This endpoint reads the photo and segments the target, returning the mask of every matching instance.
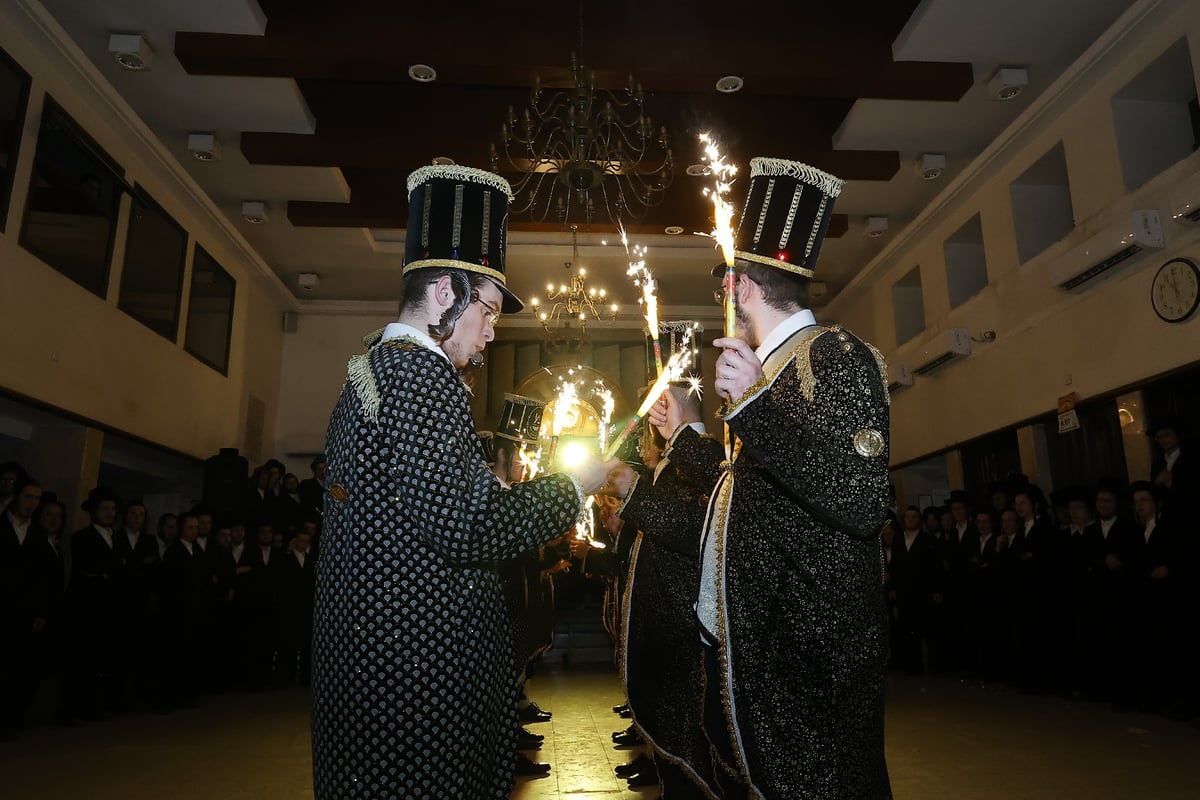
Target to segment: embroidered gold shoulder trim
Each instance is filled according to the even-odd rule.
[[[766,372],[735,401],[724,404],[718,413],[719,417],[725,418],[750,399],[772,384],[791,361],[796,358],[801,382],[802,395],[811,403],[817,380],[813,374],[809,360],[809,351],[815,339],[830,329],[819,328],[806,336],[770,373]]]
[[[381,327],[363,336],[361,341],[364,348],[369,349],[380,343],[385,328]]]
[[[365,418],[371,421],[376,421],[381,401],[370,367],[368,354],[360,354],[349,358],[347,370],[347,379],[353,388],[359,400],[361,409]]]

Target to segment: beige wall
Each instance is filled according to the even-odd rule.
[[[0,5],[0,44],[33,78],[6,232],[0,235],[0,337],[8,344],[0,350],[0,387],[181,453],[204,458],[224,446],[242,447],[248,396],[259,397],[265,405],[266,442],[272,441],[279,398],[279,365],[282,348],[280,313],[291,304],[290,296],[221,214],[47,14],[27,13],[21,4]],[[198,242],[236,279],[237,288],[228,376],[220,374],[183,351],[182,320],[178,344],[167,341],[115,307],[129,200],[123,199],[108,299],[92,295],[17,245],[44,99],[47,92],[124,168],[127,181],[141,184],[190,235],[185,287],[190,284],[191,244]]]
[[[1200,4],[1176,2],[1138,4],[1125,23],[1145,12],[1139,21],[1108,33],[917,219],[826,310],[824,317],[840,321],[878,344],[892,363],[920,364],[923,350],[953,327],[968,326],[973,336],[994,329],[995,343],[973,343],[973,353],[897,393],[892,406],[892,462],[906,462],[1053,410],[1059,396],[1076,391],[1084,401],[1200,360],[1200,318],[1172,326],[1159,320],[1150,306],[1150,285],[1156,269],[1170,257],[1186,256],[1200,261],[1200,229],[1183,227],[1171,222],[1169,197],[1179,180],[1200,171],[1200,153],[1193,154],[1128,196],[1124,189],[1109,98],[1183,35],[1188,37],[1194,65],[1200,58]],[[1112,277],[1077,295],[1058,290],[1050,276],[1050,267],[1110,217],[1135,208],[1157,208],[1162,215],[1168,247],[1112,271]],[[1025,264],[1019,264],[1008,184],[1059,142],[1063,141],[1077,230]],[[942,242],[978,212],[981,217],[989,278],[989,286],[955,310],[949,308]],[[916,265],[921,265],[926,332],[899,347],[895,346],[891,286]]]

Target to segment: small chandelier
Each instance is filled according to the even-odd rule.
[[[578,263],[579,259],[577,240],[578,224],[571,224],[573,261],[564,262],[564,267],[571,272],[569,284],[565,283],[556,286],[551,282],[546,285],[546,299],[554,304],[547,309],[541,306],[539,298],[532,297],[530,304],[539,322],[547,333],[554,333],[561,328],[571,329],[573,323],[578,323],[581,334],[585,334],[589,316],[597,320],[605,315],[598,306],[607,300],[607,291],[602,288],[588,288],[586,284],[586,268]],[[617,319],[619,305],[614,302],[607,307],[607,315],[611,322]]]
[[[570,62],[573,87],[544,94],[539,76],[532,89],[530,103],[519,120],[511,105],[500,131],[503,155],[491,144],[491,171],[520,175],[511,182],[515,199],[511,208],[514,214],[528,214],[533,221],[581,219],[586,226],[602,214],[612,223],[625,218],[643,219],[649,208],[659,205],[674,176],[674,160],[665,126],[657,129],[645,111],[645,93],[630,74],[626,87],[617,91],[595,87],[595,73],[580,66],[573,51]]]

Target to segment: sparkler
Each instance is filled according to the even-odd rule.
[[[599,425],[599,449],[602,453],[606,450],[610,424],[615,402],[612,393],[601,380],[596,380],[593,394],[601,401],[601,409]]]
[[[642,290],[642,297],[639,302],[643,305],[648,332],[651,337],[654,351],[657,374],[661,375],[664,369],[660,340],[656,291],[656,283],[646,263],[647,247],[636,245],[631,249],[624,226],[618,220],[618,228],[628,261],[627,274],[633,279],[634,285]]]
[[[532,480],[538,473],[542,452],[540,446],[536,451],[522,447],[519,452],[519,459],[526,469],[525,480]]]
[[[708,163],[714,177],[714,186],[704,188],[704,194],[712,201],[714,209],[714,227],[710,235],[720,247],[726,267],[724,279],[724,336],[734,337],[736,329],[736,274],[734,268],[734,232],[732,227],[733,209],[727,197],[737,171],[736,167],[726,162],[717,144],[708,133],[700,133],[699,138],[704,147],[705,159]]]
[[[553,466],[556,458],[559,440],[562,430],[569,425],[569,420],[575,417],[575,405],[578,399],[576,382],[563,381],[560,385],[556,398],[551,430],[551,445],[549,455],[549,464]]]
[[[613,457],[649,410],[672,382],[682,379],[684,372],[691,363],[696,351],[690,346],[694,327],[684,333],[681,349],[672,355],[635,414],[612,442],[604,453],[605,460]]]

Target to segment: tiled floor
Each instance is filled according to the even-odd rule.
[[[1191,726],[1141,714],[1114,714],[1104,706],[1049,697],[1030,697],[1002,687],[981,687],[947,679],[924,680],[898,679],[890,685],[887,729],[889,766],[897,800],[1114,800],[1120,799],[1195,800],[1200,796],[1200,732]],[[38,727],[14,741],[0,743],[0,796],[8,800],[110,799],[115,800],[289,800],[312,797],[306,692],[291,690],[257,695],[229,695],[213,699],[200,709],[164,717],[135,714],[79,728]],[[612,776],[611,767],[629,758],[627,753],[611,749],[610,733],[623,725],[609,709],[622,698],[617,679],[609,672],[544,673],[531,682],[530,695],[555,716],[551,722],[530,726],[548,737],[539,757],[555,765],[550,777],[520,783],[512,797],[522,800],[654,798],[656,791],[632,792]]]

